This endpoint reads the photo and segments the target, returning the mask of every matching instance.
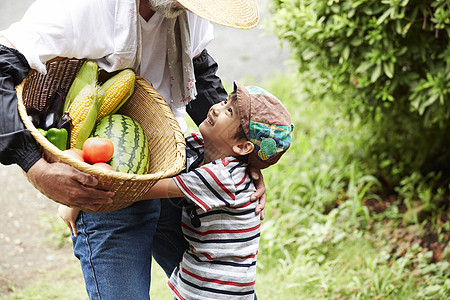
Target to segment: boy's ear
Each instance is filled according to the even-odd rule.
[[[246,155],[250,153],[254,150],[254,144],[249,141],[240,141],[233,146],[233,151],[238,155],[242,156]]]

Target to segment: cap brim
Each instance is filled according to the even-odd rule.
[[[247,139],[250,139],[249,131],[249,127],[251,107],[251,101],[250,96],[246,87],[237,82],[234,82],[234,92],[236,92],[237,102],[239,113],[240,123],[247,137]]]
[[[190,11],[203,18],[215,23],[226,26],[243,29],[249,29],[254,27],[258,24],[260,17],[256,0],[245,0],[241,1],[231,0],[177,0],[177,2]]]

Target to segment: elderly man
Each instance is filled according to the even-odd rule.
[[[185,129],[184,117],[186,110],[196,123],[203,120],[210,106],[224,99],[227,95],[216,73],[217,65],[207,52],[206,47],[213,38],[211,21],[227,26],[239,28],[250,28],[257,25],[259,18],[256,0],[202,0],[37,0],[30,7],[23,19],[0,33],[0,162],[4,164],[17,164],[25,171],[30,182],[40,191],[54,201],[67,205],[94,210],[104,204],[112,202],[113,192],[96,189],[97,181],[94,177],[62,163],[49,163],[43,158],[35,141],[22,123],[18,114],[15,88],[26,76],[31,67],[45,74],[45,62],[55,57],[85,58],[96,61],[101,67],[108,71],[130,68],[150,80],[171,107],[182,129]],[[138,202],[122,210],[101,214],[81,213],[77,221],[78,237],[73,237],[74,253],[80,259],[89,299],[149,299],[151,259],[152,254],[168,275],[178,262],[186,246],[179,229],[174,224],[174,215],[180,215],[175,207],[161,207],[160,200],[152,199]],[[262,197],[256,212],[262,211],[265,201],[264,186],[260,178],[258,191],[252,197],[256,199]],[[261,177],[259,172],[253,172],[255,177]]]

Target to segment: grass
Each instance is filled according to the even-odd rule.
[[[368,132],[358,120],[349,120],[340,114],[339,104],[328,102],[308,102],[296,88],[296,79],[280,76],[262,86],[283,100],[290,113],[295,126],[292,146],[279,163],[263,171],[267,192],[266,218],[262,224],[261,243],[258,260],[257,291],[258,299],[435,299],[446,299],[450,293],[450,266],[448,260],[432,261],[430,251],[420,245],[417,238],[426,232],[425,225],[412,218],[411,222],[405,222],[404,216],[394,203],[381,214],[373,214],[364,203],[367,198],[380,199],[372,192],[377,190],[379,184],[361,158],[364,154]],[[5,299],[86,299],[78,264],[40,276],[33,285],[22,291],[16,291]],[[151,299],[173,299],[165,286],[166,278],[159,268],[153,267]],[[432,229],[439,237],[440,242],[448,242],[449,221],[442,224],[437,220],[432,221]],[[450,257],[449,245],[442,252],[443,257]],[[191,122],[191,129],[196,130]]]
[[[61,269],[53,270],[49,272],[39,274],[33,284],[22,290],[15,291],[7,296],[0,298],[3,300],[46,300],[55,299],[78,300],[84,300],[88,299],[84,287],[84,283],[79,264],[74,261],[74,263],[63,267]]]
[[[442,299],[450,294],[450,266],[448,261],[431,262],[431,252],[423,248],[414,240],[424,232],[424,227],[417,223],[403,224],[405,231],[414,231],[403,233],[412,241],[407,243],[396,237],[390,227],[398,223],[386,220],[403,220],[404,216],[395,205],[379,215],[373,215],[363,203],[368,198],[378,198],[370,191],[376,191],[379,183],[361,159],[364,155],[368,133],[357,119],[350,120],[340,113],[339,103],[327,102],[306,102],[295,89],[285,88],[297,86],[285,78],[269,82],[267,89],[282,99],[290,99],[285,103],[292,114],[295,127],[292,147],[278,164],[268,169],[264,173],[268,197],[267,218],[263,223],[263,231],[259,259],[258,288],[262,299]],[[407,249],[400,253],[398,249]],[[447,243],[446,252],[450,251]]]
[[[1,298],[3,300],[76,300],[87,300],[88,296],[85,290],[83,278],[80,267],[79,262],[74,259],[74,262],[60,269],[40,274],[33,284],[22,290],[15,291],[9,295]],[[157,263],[153,261],[152,276],[152,284],[150,294],[152,299],[174,299],[171,293],[166,287],[167,277]]]

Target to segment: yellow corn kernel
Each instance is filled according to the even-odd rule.
[[[69,115],[71,118],[73,127],[71,131],[71,147],[75,147],[81,127],[86,118],[87,115],[92,104],[93,99],[95,91],[93,85],[86,85],[79,93],[75,98],[72,103],[69,110]]]
[[[127,69],[114,76],[103,85],[100,92],[104,97],[96,119],[97,121],[117,110],[124,101],[126,101],[133,91],[135,83],[135,73],[131,70]]]
[[[88,84],[95,84],[98,79],[98,66],[96,62],[92,61],[85,61],[78,72],[74,80],[71,85],[66,97],[64,108],[64,112],[68,111],[72,102],[78,93]]]

